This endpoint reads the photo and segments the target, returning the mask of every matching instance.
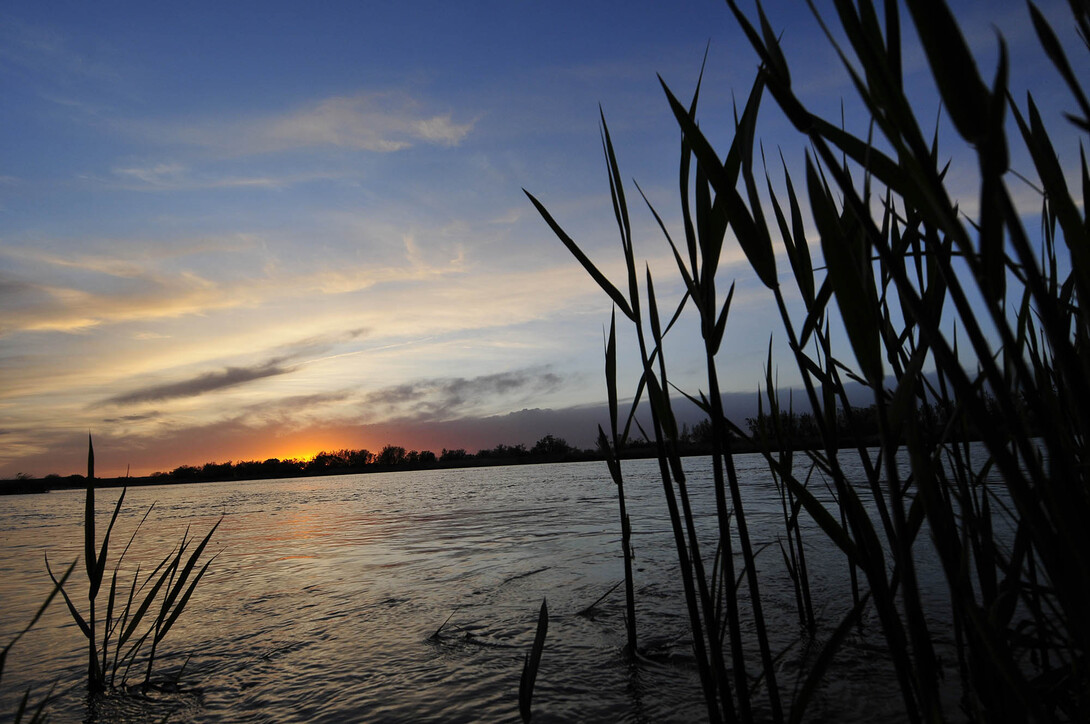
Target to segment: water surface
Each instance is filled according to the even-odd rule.
[[[632,665],[624,656],[623,588],[619,588],[589,617],[576,615],[623,578],[615,490],[603,463],[580,463],[131,488],[113,545],[126,541],[148,505],[157,504],[126,559],[133,564],[161,559],[189,527],[200,537],[224,515],[209,550],[218,555],[176,627],[160,647],[159,676],[175,674],[187,655],[181,692],[101,703],[94,715],[100,721],[139,721],[168,710],[172,721],[306,722],[310,721],[465,722],[517,720],[518,681],[543,597],[548,599],[550,626],[533,704],[540,721],[697,721],[705,718],[657,465],[654,460],[625,463],[637,569],[637,619],[644,658]],[[5,642],[28,620],[50,589],[43,554],[58,568],[82,554],[82,490],[3,498],[0,513],[0,578],[4,595],[0,639]],[[79,721],[89,717],[79,680],[86,667],[84,641],[59,600],[10,654],[0,694],[0,711],[11,712],[25,685],[57,681],[61,695],[52,710],[59,721]],[[738,456],[752,534],[764,548],[762,589],[777,648],[792,651],[783,658],[781,688],[793,689],[800,659],[817,652],[798,627],[794,596],[775,545],[781,509],[765,467],[757,456]],[[898,700],[873,627],[859,635],[811,710],[817,720],[897,719]],[[815,532],[808,540],[814,600],[832,626],[850,605],[844,563]],[[708,458],[686,459],[698,519],[709,534],[714,521]],[[118,491],[98,492],[100,537]]]

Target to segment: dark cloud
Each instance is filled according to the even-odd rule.
[[[304,411],[313,407],[335,402],[341,402],[347,400],[352,394],[348,391],[341,390],[336,392],[291,396],[252,404],[245,408],[246,414],[289,414]]]
[[[287,374],[294,371],[295,367],[283,366],[284,358],[278,358],[250,367],[228,367],[222,371],[205,373],[187,380],[142,388],[108,398],[104,402],[108,404],[123,405],[145,402],[198,396],[206,393],[236,386],[260,379]]]
[[[31,291],[36,290],[35,286],[31,284],[6,273],[0,271],[0,297],[13,297],[17,295]]]
[[[103,423],[113,423],[136,422],[148,420],[161,417],[161,413],[156,411],[146,413],[127,415],[119,417],[104,419]]]
[[[236,386],[260,379],[287,374],[298,368],[298,364],[291,365],[287,363],[322,354],[338,344],[354,340],[367,332],[367,328],[357,328],[337,334],[308,337],[276,348],[277,355],[263,362],[243,367],[229,366],[220,371],[208,372],[186,380],[141,388],[107,398],[101,402],[113,405],[122,405],[199,396],[206,393]]]
[[[489,398],[545,392],[554,389],[564,381],[558,374],[542,370],[520,370],[470,378],[446,378],[426,379],[373,391],[365,396],[365,403],[372,408],[386,408],[381,411],[389,415],[402,416],[409,415],[434,419],[448,418]]]

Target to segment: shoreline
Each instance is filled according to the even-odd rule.
[[[95,488],[113,488],[131,486],[164,486],[168,485],[301,478],[411,471],[481,468],[542,464],[605,461],[605,457],[597,450],[573,450],[561,455],[524,455],[508,457],[484,457],[469,456],[453,460],[428,462],[407,462],[396,464],[369,463],[361,466],[292,471],[290,467],[283,467],[265,474],[253,474],[260,471],[249,470],[243,475],[188,475],[176,477],[169,472],[136,477],[94,477]],[[86,476],[75,474],[63,477],[27,478],[0,481],[0,496],[9,495],[43,494],[56,490],[86,489],[87,481]],[[658,453],[653,445],[642,445],[624,449],[621,460],[632,460],[656,458]],[[681,457],[712,455],[711,445],[689,444],[680,445],[679,453]],[[732,454],[760,453],[762,448],[748,440],[732,440]],[[792,448],[796,452],[808,450],[807,440]],[[856,447],[854,442],[846,441],[842,448]],[[878,440],[865,440],[864,445],[874,445]]]

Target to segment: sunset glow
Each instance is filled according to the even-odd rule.
[[[602,336],[610,302],[555,238],[522,194],[532,189],[611,277],[622,267],[598,135],[601,103],[627,179],[634,178],[676,230],[678,134],[656,74],[684,98],[692,93],[710,39],[701,103],[702,128],[724,149],[732,131],[732,103],[748,91],[757,63],[723,3],[282,3],[100,4],[13,2],[0,9],[0,81],[4,89],[0,159],[0,476],[82,473],[86,433],[95,435],[102,475],[143,474],[212,461],[312,457],[321,450],[399,445],[418,450],[530,443],[547,432],[589,448],[603,399]],[[787,0],[765,4],[800,74],[794,80],[818,109],[856,129],[852,85],[811,15]],[[724,389],[751,395],[761,383],[770,332],[768,299],[737,248],[724,251],[723,284],[739,279],[726,341]],[[997,58],[996,25],[1010,46],[1012,89],[1032,86],[1043,58],[1020,62],[1025,48],[1037,47],[1022,3],[956,3],[973,36],[968,38],[988,76]],[[663,298],[680,298],[676,269],[651,215],[631,197],[639,254],[661,273]],[[700,365],[687,354],[698,333],[690,319],[673,334],[675,382],[696,394],[701,386]],[[798,160],[806,149],[770,105],[760,129],[771,167],[777,149]],[[925,118],[939,106],[922,58],[909,56],[906,71]],[[961,165],[951,129],[939,129],[968,209],[977,193],[974,167]],[[1033,86],[1047,123],[1065,133],[1063,88]],[[1025,213],[1037,213],[1040,200],[1025,188]],[[622,369],[628,394],[636,388],[634,370]],[[1060,0],[1043,5],[1046,14],[1064,11]]]

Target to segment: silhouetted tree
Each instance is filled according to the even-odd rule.
[[[551,434],[547,434],[536,442],[530,451],[534,456],[551,457],[560,457],[568,454],[575,450],[564,439],[556,437]]]
[[[392,445],[386,445],[375,459],[375,464],[389,466],[402,464],[406,458],[406,452],[404,447]]]
[[[506,459],[526,456],[530,453],[522,443],[514,445],[499,444],[494,448],[489,449],[487,448],[479,450],[476,457],[486,459]]]
[[[196,467],[189,465],[183,465],[174,469],[170,474],[170,476],[178,480],[193,480],[198,478],[200,472]]]
[[[713,430],[710,419],[705,418],[693,426],[688,432],[688,436],[684,441],[697,446],[711,446]]]
[[[469,456],[464,448],[449,450],[444,448],[441,453],[439,460],[442,462],[448,462],[464,460]]]
[[[361,468],[373,462],[375,455],[366,449],[351,450],[348,457],[349,466],[353,468]]]

